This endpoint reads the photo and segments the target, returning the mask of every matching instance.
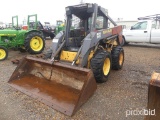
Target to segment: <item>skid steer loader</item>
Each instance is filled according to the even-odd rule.
[[[122,68],[124,60],[124,52],[123,48],[119,45],[122,39],[122,27],[117,25],[109,16],[106,9],[101,7],[96,4],[85,3],[80,5],[70,6],[66,7],[66,16],[67,18],[65,30],[64,32],[62,31],[56,35],[52,42],[52,46],[48,51],[45,56],[46,60],[27,57],[23,59],[14,72],[9,80],[9,84],[13,87],[33,97],[59,111],[67,115],[73,115],[80,107],[84,103],[92,96],[97,87],[96,81],[101,83],[107,81],[111,68],[117,70]],[[115,27],[109,29],[109,23],[114,25]],[[74,26],[74,29],[71,27]]]

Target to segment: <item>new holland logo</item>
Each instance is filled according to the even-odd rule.
[[[112,29],[106,29],[108,30],[104,30],[103,33],[104,34],[106,34],[112,32]]]

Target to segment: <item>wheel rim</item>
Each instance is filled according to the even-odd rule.
[[[40,51],[43,47],[43,41],[41,37],[36,36],[32,38],[30,42],[30,47],[31,45],[32,50],[36,51]]]
[[[124,56],[122,51],[119,56],[119,65],[121,66],[123,64]]]
[[[6,53],[5,50],[1,49],[0,50],[0,60],[4,59],[6,57]]]
[[[104,76],[105,75],[109,75],[107,74],[109,73],[111,64],[110,63],[110,59],[108,58],[106,58],[104,62],[103,69]]]

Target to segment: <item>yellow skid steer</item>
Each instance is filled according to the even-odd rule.
[[[51,107],[65,114],[70,116],[74,114],[80,107],[84,103],[93,95],[97,87],[96,82],[102,83],[107,81],[111,68],[117,70],[122,68],[124,60],[124,49],[120,46],[122,39],[122,26],[117,26],[115,22],[108,16],[107,10],[96,4],[85,3],[85,4],[70,6],[66,7],[66,16],[67,18],[65,32],[62,31],[56,35],[52,42],[52,46],[45,55],[45,59],[38,59],[30,57],[26,57],[22,60],[13,73],[8,83],[13,87],[26,94],[41,101]],[[116,27],[109,28],[109,21]]]

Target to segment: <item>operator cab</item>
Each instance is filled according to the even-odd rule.
[[[87,4],[82,4],[74,6],[70,6],[66,7],[67,23],[65,33],[66,45],[65,49],[67,50],[71,50],[72,47],[73,51],[78,51],[84,38],[91,32],[89,31],[97,30],[104,29],[108,28],[108,19],[105,14],[101,11],[103,9],[99,6],[97,7],[98,9],[96,13],[94,7],[95,4],[91,4],[85,3]]]

